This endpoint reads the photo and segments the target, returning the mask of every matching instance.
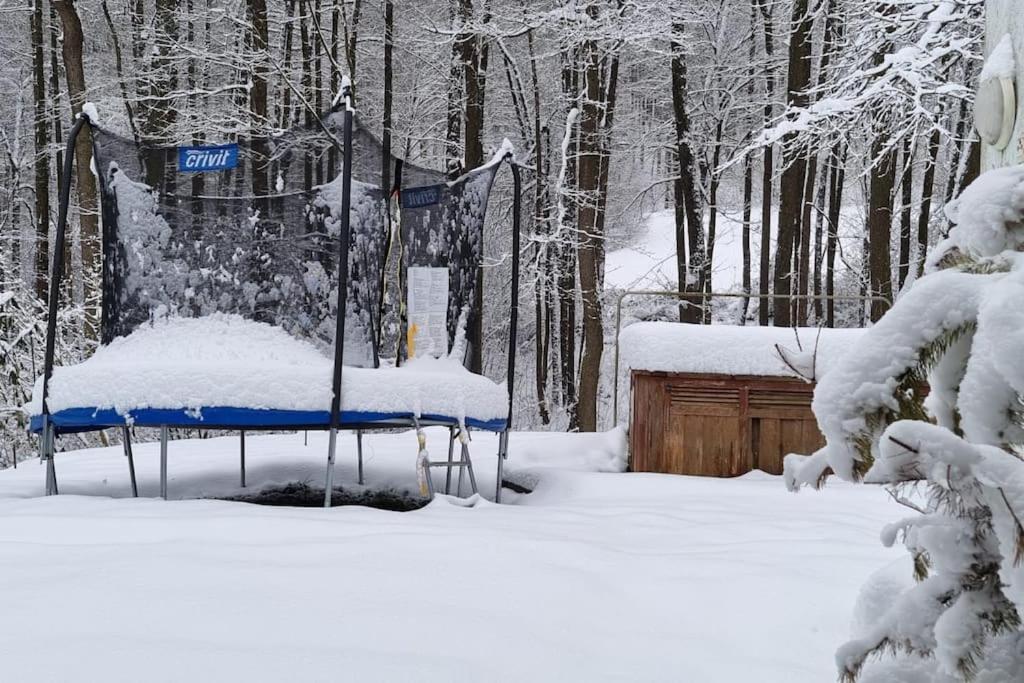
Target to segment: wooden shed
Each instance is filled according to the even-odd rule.
[[[727,477],[740,475],[755,469],[781,475],[783,457],[789,453],[812,453],[824,443],[811,408],[814,383],[808,379],[820,376],[856,339],[860,330],[802,330],[721,326],[703,326],[674,323],[640,323],[626,328],[621,337],[622,354],[630,375],[630,455],[632,471]]]

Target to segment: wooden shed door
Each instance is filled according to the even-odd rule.
[[[781,475],[784,456],[789,453],[812,453],[824,443],[811,409],[812,387],[799,381],[785,378],[735,377],[633,372],[633,402],[630,440],[633,471],[722,477],[737,476],[755,469]]]
[[[752,388],[749,393],[749,413],[751,421],[751,443],[753,451],[753,466],[773,474],[781,474],[783,470],[783,459],[789,453],[811,454],[825,444],[810,406],[813,395],[803,387],[796,391],[786,391],[784,385],[769,388]]]
[[[742,402],[744,392],[723,383],[696,387],[651,376],[634,376],[633,445],[643,442],[643,447],[634,447],[633,470],[707,476],[736,476],[749,470],[749,458],[745,453],[746,430]]]

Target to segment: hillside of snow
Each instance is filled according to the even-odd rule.
[[[606,258],[605,287],[617,289],[675,289],[677,282],[675,216],[671,209],[647,215],[638,234],[631,243],[614,249],[609,248]],[[742,216],[738,211],[719,212],[716,234],[712,273],[713,292],[739,291],[742,284],[743,265],[742,250]],[[752,281],[757,282],[759,269],[761,224],[759,211],[751,220],[751,245]],[[845,227],[840,230],[840,236],[847,234],[846,226],[854,227],[862,222],[855,206],[845,208],[840,223]],[[844,240],[844,248],[853,253],[859,253],[860,249],[857,239]],[[777,228],[777,207],[773,216],[773,238]],[[837,258],[837,271],[846,269],[841,261]],[[773,258],[775,248],[773,239],[772,248]]]

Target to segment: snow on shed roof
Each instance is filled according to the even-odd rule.
[[[662,372],[763,376],[798,376],[784,361],[775,345],[780,346],[791,364],[806,378],[818,378],[859,340],[863,329],[786,328],[720,325],[702,325],[667,322],[640,322],[625,328],[620,335],[620,365],[629,369]]]

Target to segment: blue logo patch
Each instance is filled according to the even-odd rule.
[[[401,192],[401,204],[402,208],[422,208],[440,203],[445,185],[433,185],[403,189]]]
[[[178,147],[178,172],[192,172],[221,171],[235,168],[238,164],[239,149],[237,143],[217,146]]]

